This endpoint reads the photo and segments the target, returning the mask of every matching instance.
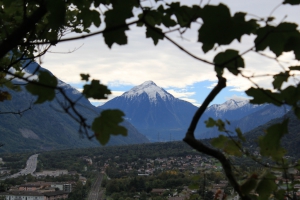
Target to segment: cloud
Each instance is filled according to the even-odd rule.
[[[179,98],[185,101],[189,102],[198,107],[202,104],[198,103],[196,99],[188,98]]]
[[[207,86],[208,89],[212,89],[218,84],[216,83],[212,83],[211,85]]]
[[[129,85],[138,85],[147,80],[151,80],[161,87],[166,88],[185,88],[201,81],[216,81],[216,75],[213,65],[209,65],[191,57],[166,40],[160,40],[157,46],[154,46],[152,40],[145,37],[145,29],[131,26],[129,31],[125,32],[128,36],[128,45],[114,45],[110,50],[105,43],[101,35],[92,37],[82,40],[60,43],[50,50],[61,52],[78,47],[85,43],[81,48],[74,52],[69,54],[45,54],[43,66],[51,71],[59,78],[68,83],[80,83],[80,73],[89,73],[93,79],[100,79],[101,83],[107,84],[112,86]],[[188,51],[200,58],[212,62],[214,57],[220,52],[230,48],[233,49],[238,49],[240,53],[244,52],[253,46],[254,36],[243,36],[240,43],[235,40],[231,45],[221,47],[204,54],[200,47],[203,45],[197,42],[198,37],[197,32],[200,25],[193,25],[184,36],[183,40],[177,32],[170,33],[170,37]],[[255,52],[250,52],[243,56],[247,68],[241,70],[245,75],[252,76],[279,72],[283,70],[274,59],[267,58],[260,55]],[[235,0],[229,0],[225,2],[229,5],[232,13],[239,11],[243,11],[264,17],[269,15],[270,11],[282,1],[277,0],[262,2],[258,1],[244,2],[238,2]],[[227,80],[227,84],[232,92],[238,92],[243,91],[254,85],[248,80],[240,76],[235,76],[225,70],[224,76]],[[275,11],[276,20],[281,20],[288,13],[287,20],[299,22],[298,11],[296,7],[286,6],[282,6]],[[252,79],[256,83],[265,88],[271,88],[272,77],[268,76]],[[282,65],[285,67],[300,63],[295,63],[293,54],[283,54],[279,59],[290,62]],[[180,98],[186,98],[193,99],[188,93],[176,94],[177,90],[174,90],[174,96],[179,95]],[[274,56],[271,51],[264,51],[269,55]],[[216,83],[214,83],[207,88],[211,89]],[[220,2],[216,0],[212,4],[217,4]]]
[[[166,91],[169,92],[171,94],[175,97],[180,99],[191,103],[196,106],[200,106],[201,104],[196,100],[198,99],[192,98],[189,97],[196,95],[195,94],[197,93],[195,92],[189,92],[185,90],[187,89],[173,90],[175,89],[170,89]]]
[[[241,96],[233,95],[229,97],[225,97],[226,100],[228,100],[232,99],[241,101],[246,100],[250,99],[249,98],[244,96]]]
[[[93,105],[98,106],[102,105],[108,101],[118,96],[120,96],[125,92],[123,91],[112,91],[111,90],[112,94],[108,95],[108,99],[102,99],[100,100],[96,99],[92,99],[90,98],[89,100]]]
[[[168,92],[174,96],[174,97],[179,98],[189,97],[194,95],[196,93],[194,92],[179,91],[173,89],[170,89],[166,91]]]

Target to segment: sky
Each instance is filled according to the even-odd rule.
[[[47,68],[60,79],[81,91],[84,83],[80,79],[79,73],[90,74],[92,79],[99,79],[101,83],[106,84],[113,94],[108,97],[111,99],[146,81],[151,80],[178,98],[188,101],[199,107],[202,103],[217,81],[213,66],[200,62],[189,56],[169,42],[165,40],[159,42],[157,46],[154,46],[153,41],[145,36],[145,29],[134,26],[130,26],[130,31],[126,31],[128,38],[128,44],[121,46],[114,44],[110,50],[105,43],[102,34],[84,39],[68,42],[60,43],[50,49],[50,51],[42,59],[42,67]],[[228,0],[223,2],[231,9],[232,16],[236,11],[248,12],[247,18],[255,16],[266,17],[273,11],[272,15],[276,18],[274,22],[285,21],[300,23],[300,6],[291,6],[287,5],[281,6],[274,10],[282,1],[276,0]],[[169,35],[171,38],[194,54],[202,58],[212,61],[215,55],[219,52],[231,48],[237,49],[241,52],[253,46],[253,36],[243,36],[241,42],[235,41],[230,44],[204,54],[201,48],[201,44],[197,42],[197,30],[200,25],[195,24],[184,34],[184,39],[180,38],[178,33],[174,32]],[[227,79],[227,87],[215,99],[211,104],[220,104],[231,98],[238,99],[245,99],[250,98],[243,92],[248,88],[254,85],[250,82],[241,77],[236,77],[226,71],[224,75]],[[276,61],[259,55],[254,52],[250,52],[244,58],[247,67],[242,71],[249,75],[255,75],[280,72],[282,69]],[[279,57],[285,67],[298,64],[294,59],[294,55],[290,53],[286,53]],[[270,79],[266,77],[255,78],[256,83],[265,88],[270,88],[271,84]],[[203,6],[209,1],[191,0],[180,1],[189,5],[202,3]],[[92,103],[97,106],[106,102],[108,100],[91,100]],[[209,0],[210,4],[216,5],[223,1]],[[267,49],[264,53],[271,56],[275,56]],[[103,29],[103,26],[98,29],[94,27],[91,32]],[[65,37],[70,37],[74,35],[68,35]],[[73,53],[68,53],[76,49]]]

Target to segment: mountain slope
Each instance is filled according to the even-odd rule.
[[[239,116],[244,116],[239,119],[235,120],[230,120],[230,118],[226,118],[224,117],[220,119],[229,119],[230,121],[230,125],[226,125],[227,130],[234,132],[237,127],[240,128],[243,133],[247,132],[255,128],[268,122],[273,119],[280,117],[286,114],[290,109],[291,108],[279,107],[270,104],[260,105],[258,106],[252,105],[248,103],[241,107],[233,111],[232,113],[236,113],[235,114],[236,117],[239,113]],[[200,137],[205,138],[209,138],[216,137],[220,134],[223,134],[216,129],[218,128],[212,128],[201,133]],[[236,111],[240,111],[243,110],[247,112],[238,112]],[[250,106],[250,110],[248,110],[249,108]],[[244,114],[247,113],[248,115]]]
[[[57,100],[53,100],[52,102],[46,102],[42,104],[32,104],[36,98],[24,90],[20,92],[9,91],[12,95],[12,100],[3,102],[0,103],[0,112],[14,112],[21,111],[31,106],[30,110],[25,112],[21,115],[7,114],[0,115],[0,132],[1,142],[5,145],[0,148],[0,152],[7,151],[45,150],[72,148],[78,148],[99,146],[99,142],[94,139],[93,140],[83,139],[79,132],[80,125],[77,122],[64,112],[60,112],[57,110],[62,110],[58,101],[65,103],[59,93],[57,96]],[[93,118],[99,115],[99,111],[86,99],[82,97],[80,93],[69,85],[59,80],[59,86],[62,87],[69,97],[74,101],[80,98],[76,105],[80,114],[86,118],[88,122],[91,122]],[[129,122],[126,121],[122,123],[128,130],[128,137],[118,136],[112,136],[108,145],[113,145],[143,143],[149,142],[146,137],[140,134]]]
[[[147,81],[142,84],[134,87],[120,96],[113,99],[98,108],[106,109],[109,108],[116,108],[122,110],[126,115],[127,120],[133,124],[140,132],[148,137],[152,141],[162,141],[181,140],[184,136],[193,116],[197,109],[197,107],[188,102],[176,98],[163,89],[159,87],[152,81]],[[230,131],[240,126],[243,131],[248,131],[274,118],[280,117],[285,113],[282,109],[269,105],[251,105],[248,100],[239,101],[231,99],[222,104],[216,105],[212,105],[206,110],[198,124],[195,134],[198,138],[208,138],[215,137],[221,134],[216,128],[206,128],[205,123],[204,122],[210,117],[216,119],[229,120],[232,125],[228,127]]]
[[[218,118],[230,120],[238,120],[244,117],[257,111],[262,109],[266,105],[256,105],[250,104],[248,100],[237,100],[231,99],[222,104],[215,104],[210,106],[205,112],[208,116],[214,118]]]
[[[177,139],[177,134],[182,138],[183,134],[191,120],[197,108],[190,103],[176,98],[161,88],[151,81],[146,81],[146,82],[131,89],[130,91],[126,92],[122,95],[111,100],[98,108],[102,109],[115,108],[122,110],[126,115],[126,119],[134,125],[139,131],[147,136],[151,141],[164,140],[169,140],[170,136]]]

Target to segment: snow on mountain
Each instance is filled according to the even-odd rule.
[[[237,100],[231,99],[222,104],[215,104],[209,107],[207,110],[210,110],[214,109],[218,111],[222,111],[224,112],[229,110],[233,110],[241,107],[247,104],[248,102],[249,104],[249,100]]]
[[[250,105],[249,100],[237,100],[231,99],[221,104],[215,104],[209,107],[205,112],[209,117],[216,118],[220,118],[230,120],[237,120],[242,118],[246,116],[263,108],[266,105],[257,105],[251,104]]]
[[[142,84],[134,87],[130,90],[129,91],[124,93],[122,96],[129,99],[132,99],[136,97],[142,95],[140,94],[146,93],[151,103],[152,102],[156,102],[158,97],[158,95],[161,99],[165,100],[170,99],[170,100],[175,98],[174,97],[163,89],[163,88],[158,87],[153,81],[147,81]]]
[[[77,89],[74,88],[70,85],[60,80],[58,80],[58,84],[57,86],[64,89],[65,90],[70,90],[72,94],[79,95],[81,95],[81,91],[80,93]]]
[[[193,115],[197,109],[197,107],[186,101],[176,98],[158,86],[152,81],[147,81],[142,84],[132,88],[132,89],[122,95],[111,100],[98,108],[103,109],[120,109],[125,113],[125,117],[142,133],[147,136],[150,141],[158,141],[158,137],[160,141],[167,141],[171,137],[176,140],[182,137],[191,120]]]
[[[152,81],[147,81],[142,84],[132,88],[132,89],[122,95],[107,102],[98,108],[101,109],[120,109],[125,113],[125,117],[142,133],[151,141],[168,141],[172,139],[178,140],[182,139],[189,125],[194,114],[198,108],[192,104],[183,100],[176,98],[158,86]],[[195,133],[198,138],[209,138],[218,136],[220,134],[216,128],[206,128],[205,121],[210,117],[217,119],[228,120],[232,122],[229,129],[234,131],[237,125],[241,126],[243,130],[250,130],[261,124],[260,122],[265,122],[277,116],[277,117],[282,115],[282,113],[277,112],[278,108],[271,108],[270,105],[254,105],[248,102],[250,100],[239,100],[231,99],[222,104],[210,106],[204,113],[199,122]],[[271,113],[275,113],[273,114],[264,115],[264,113]]]

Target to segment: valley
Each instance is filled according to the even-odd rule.
[[[220,163],[216,160],[203,154],[198,153],[182,142],[169,142],[165,143],[154,143],[139,145],[82,149],[52,151],[40,153],[38,157],[38,165],[37,170],[33,175],[29,174],[16,177],[10,177],[1,183],[10,190],[12,195],[14,191],[20,191],[24,185],[35,185],[35,191],[41,194],[46,191],[50,196],[48,185],[60,188],[60,186],[66,190],[68,184],[72,189],[69,191],[67,199],[74,200],[80,199],[93,200],[120,200],[124,198],[129,200],[138,198],[141,199],[170,200],[202,198],[207,200],[214,198],[214,195],[225,196],[229,200],[238,198],[225,176]],[[236,176],[242,182],[248,179],[248,173],[254,171],[259,174],[263,172],[262,166],[249,158],[241,157],[232,160],[233,164],[238,172]],[[291,168],[288,172],[289,179],[283,173],[276,170],[272,170],[272,181],[279,187],[286,188],[285,181],[290,181],[289,187],[294,187],[295,194],[299,195],[297,191],[297,181],[300,181],[300,175],[298,170]],[[66,171],[66,174],[58,174],[55,176],[34,176],[42,171]],[[288,159],[295,159],[292,156]]]
[[[94,138],[90,139],[78,137],[78,124],[64,113],[57,112],[54,108],[59,108],[59,100],[34,106],[20,117],[12,115],[1,118],[0,127],[4,146],[0,148],[0,158],[3,154],[3,162],[1,166],[2,175],[3,195],[22,195],[29,198],[26,191],[35,190],[33,195],[74,200],[114,200],[149,199],[156,200],[211,199],[215,197],[231,199],[239,199],[237,194],[226,178],[220,162],[194,150],[181,141],[197,107],[186,101],[176,98],[171,94],[151,81],[146,81],[99,107],[95,107],[76,90],[64,82],[60,82],[60,86],[74,99],[80,99],[77,105],[82,115],[89,121],[106,109],[121,109],[125,114],[125,119],[122,125],[128,129],[128,136],[111,136],[107,147],[100,147],[98,142]],[[289,123],[290,134],[283,137],[283,145],[289,150],[285,157],[291,165],[299,158],[298,143],[299,123],[288,107],[278,107],[267,104],[258,106],[250,104],[248,100],[231,99],[221,104],[215,104],[208,107],[198,125],[194,136],[213,149],[212,140],[226,134],[233,140],[238,140],[250,157],[228,155],[231,162],[234,166],[238,181],[242,183],[247,181],[251,171],[260,174],[266,173],[258,162],[250,156],[261,159],[257,140],[271,124],[280,122],[287,117],[291,119]],[[296,182],[300,181],[300,175],[296,168],[292,168],[288,176],[273,170],[269,171],[272,183],[276,183],[276,187],[281,187],[300,196],[297,192]],[[16,98],[6,104],[0,104],[2,110],[13,108],[15,104],[21,105],[21,101],[26,103],[18,109],[24,109],[30,100],[29,95],[23,91],[14,94]],[[220,119],[226,122],[226,132],[219,131],[217,127],[208,128],[205,123],[209,118]],[[240,128],[247,142],[242,142],[241,137],[236,134],[236,126]],[[297,181],[291,182],[286,188],[283,181]],[[270,160],[264,158],[262,162],[269,165]]]

